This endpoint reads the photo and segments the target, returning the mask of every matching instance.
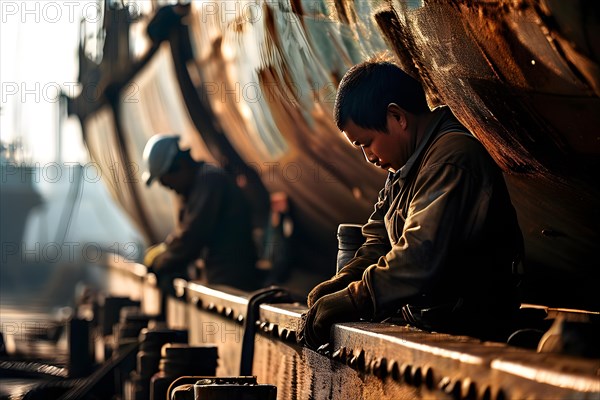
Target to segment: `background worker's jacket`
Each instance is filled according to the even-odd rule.
[[[454,117],[447,108],[435,111],[437,116],[413,155],[401,170],[389,175],[373,212],[363,230],[366,241],[354,258],[340,271],[361,279],[360,290],[372,300],[375,316],[389,316],[407,304],[412,304],[414,310],[433,308],[429,316],[433,321],[424,321],[420,324],[435,330],[461,331],[472,323],[486,326],[485,317],[499,322],[508,319],[519,304],[514,283],[513,262],[522,251],[522,236],[501,172],[484,148]]]
[[[205,279],[211,284],[225,284],[246,290],[253,290],[261,286],[255,265],[257,259],[255,246],[252,238],[251,213],[249,204],[239,188],[224,170],[200,161],[195,182],[187,195],[181,197],[181,205],[178,224],[174,232],[165,241],[167,250],[155,259],[152,267],[159,274],[185,272],[188,264],[201,256],[205,262]]]

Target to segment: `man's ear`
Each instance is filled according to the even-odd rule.
[[[387,112],[389,117],[393,118],[400,125],[402,129],[406,129],[408,123],[406,111],[399,106],[395,103],[390,103],[387,107]]]

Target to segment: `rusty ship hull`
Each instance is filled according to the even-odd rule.
[[[146,189],[141,178],[143,144],[156,132],[178,132],[194,157],[214,162],[234,174],[252,200],[258,223],[269,220],[269,194],[282,191],[289,198],[295,230],[292,257],[300,293],[335,273],[336,230],[339,223],[365,223],[386,176],[365,163],[360,152],[353,152],[333,123],[332,110],[336,87],[348,67],[373,56],[391,58],[424,84],[431,108],[446,105],[476,135],[504,172],[525,240],[522,292],[524,303],[534,304],[547,323],[560,318],[597,321],[600,304],[596,295],[599,273],[597,254],[600,217],[598,175],[600,140],[599,6],[592,1],[563,2],[552,0],[491,1],[430,0],[426,1],[343,1],[261,0],[233,2],[195,1],[161,7],[156,1],[132,14],[132,7],[104,6],[102,55],[92,61],[86,54],[85,40],[80,46],[80,83],[99,89],[93,100],[83,94],[69,100],[69,112],[80,119],[89,153],[102,169],[112,194],[152,244],[159,241],[173,228],[171,198],[158,188]],[[130,299],[151,316],[166,309],[165,323],[171,328],[188,329],[191,344],[215,343],[219,348],[218,376],[255,375],[259,382],[276,385],[279,399],[353,399],[474,398],[483,399],[572,398],[595,399],[600,395],[598,358],[544,352],[450,335],[424,332],[392,323],[336,324],[329,347],[316,352],[295,343],[295,332],[304,306],[301,298],[293,296],[256,305],[251,294],[177,280],[175,296],[161,297],[152,274],[130,261],[99,267],[112,279],[107,296]],[[104,359],[104,364],[63,398],[80,398],[110,390],[105,377],[124,367],[128,355]]]

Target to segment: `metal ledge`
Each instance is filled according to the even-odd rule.
[[[304,349],[296,362],[308,364],[315,357],[322,362],[344,365],[362,376],[373,377],[363,381],[364,386],[379,381],[379,385],[396,385],[411,387],[415,390],[427,390],[436,397],[504,399],[513,398],[593,398],[600,395],[599,360],[570,357],[556,354],[538,353],[497,343],[484,342],[468,337],[424,332],[414,328],[389,324],[360,322],[334,325],[331,347],[320,354]],[[180,281],[175,284],[179,297],[202,312],[199,316],[205,321],[215,314],[215,319],[225,318],[235,324],[240,324],[244,320],[250,294],[227,287],[207,286],[194,282]],[[257,323],[260,328],[262,340],[272,341],[273,346],[258,346],[254,362],[268,356],[260,351],[272,351],[285,342],[295,348],[295,333],[301,314],[307,309],[302,303],[288,304],[264,304],[260,306],[260,319]],[[271,376],[272,372],[267,376],[259,376],[259,380],[266,382],[282,382],[281,376]],[[189,318],[190,327],[201,322],[193,317]],[[333,368],[330,373],[336,374],[346,370]]]
[[[185,290],[185,294],[187,301],[199,308],[210,312],[214,312],[241,323],[245,318],[249,295],[248,293],[229,287],[224,287],[216,286],[210,287],[193,282],[188,282]]]
[[[598,361],[553,354],[545,354],[507,346],[500,343],[484,342],[468,337],[424,332],[414,328],[378,323],[365,323],[338,324],[334,327],[331,358],[352,367],[361,373],[374,375],[383,379],[387,377],[417,387],[423,386],[429,389],[437,389],[460,398],[480,397],[485,398],[522,398],[533,395],[538,398],[570,398],[576,394],[588,396],[600,394],[600,381],[598,374],[600,365]],[[294,305],[269,305],[260,307],[262,324],[273,324],[290,329],[296,325],[300,314],[305,308]]]

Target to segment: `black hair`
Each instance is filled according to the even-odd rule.
[[[384,132],[386,131],[386,118],[387,108],[390,103],[395,103],[408,112],[415,114],[421,114],[429,110],[422,85],[416,80],[404,72],[395,64],[385,61],[366,61],[352,67],[346,73],[339,84],[334,107],[334,117],[337,127],[342,131],[344,125],[350,120],[360,127],[368,129],[374,129]]]

